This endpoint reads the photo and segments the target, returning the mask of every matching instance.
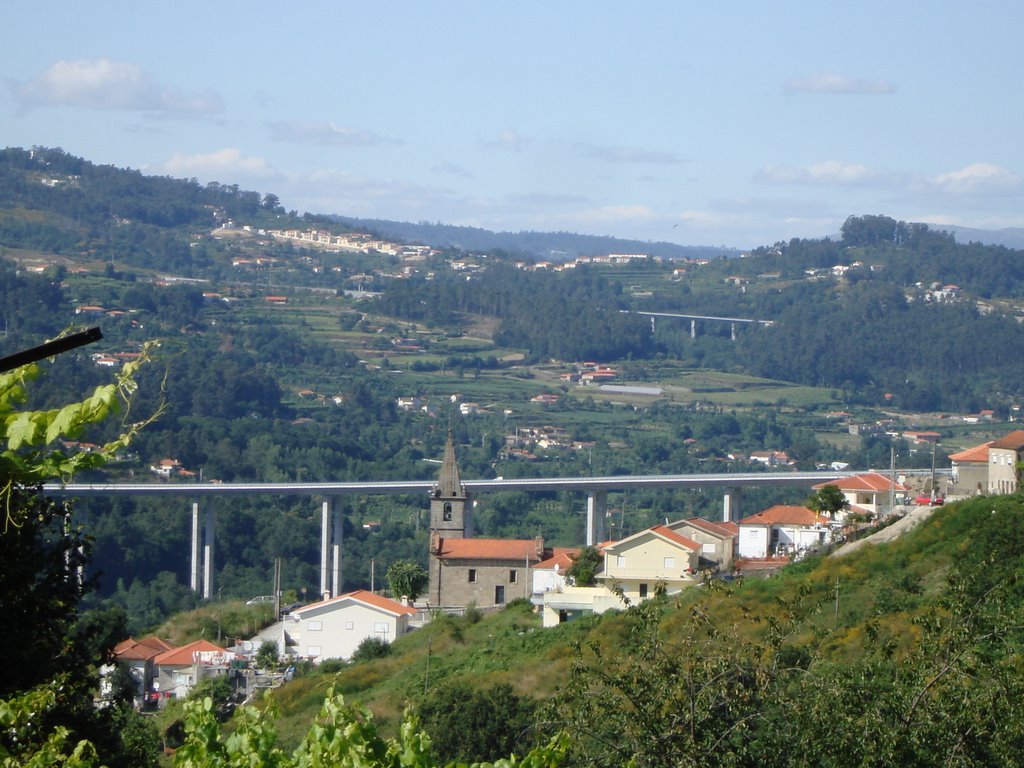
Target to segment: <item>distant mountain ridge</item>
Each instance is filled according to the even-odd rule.
[[[499,249],[512,253],[550,261],[563,262],[577,257],[613,253],[640,253],[667,259],[692,259],[736,257],[741,254],[741,250],[717,246],[685,246],[673,243],[635,240],[567,232],[494,232],[480,228],[425,222],[414,223],[380,219],[361,219],[338,215],[327,217],[356,229],[368,229],[383,237],[425,244],[437,248],[454,248],[467,251],[485,251]]]
[[[946,226],[938,225],[928,225],[932,229],[953,233],[958,243],[965,243],[975,242],[987,245],[997,245],[1013,249],[1024,249],[1024,228],[1019,227],[1005,228],[994,230],[985,230],[953,225]]]

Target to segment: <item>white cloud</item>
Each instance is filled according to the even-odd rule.
[[[444,161],[432,167],[431,171],[435,173],[454,176],[467,179],[476,178],[467,168],[455,163]]]
[[[896,92],[896,87],[892,82],[884,80],[873,80],[854,77],[831,72],[820,72],[805,76],[789,78],[784,85],[784,91],[789,92],[797,92],[823,94],[888,94]]]
[[[493,139],[482,141],[481,146],[485,149],[516,152],[520,152],[529,144],[530,140],[513,129],[505,129],[499,133],[497,137]]]
[[[246,156],[237,148],[225,148],[214,152],[202,154],[193,154],[175,153],[159,169],[174,176],[193,177],[207,181],[233,182],[239,179],[279,179],[283,176],[263,159],[258,157]]]
[[[964,193],[1011,187],[1020,184],[1020,177],[1016,174],[1004,167],[990,163],[978,162],[966,166],[957,170],[937,175],[933,180],[934,184],[947,192]]]
[[[69,106],[101,110],[118,110],[152,112],[173,115],[209,115],[223,112],[223,103],[219,96],[210,92],[187,94],[158,84],[138,65],[101,58],[85,60],[60,60],[32,80],[14,85],[14,98],[24,108],[47,106]]]
[[[656,214],[648,207],[644,205],[609,205],[595,208],[562,214],[556,218],[565,221],[573,221],[583,225],[602,225],[606,226],[626,222],[645,222],[656,218]]]
[[[802,166],[776,165],[767,165],[754,174],[754,181],[769,184],[859,186],[874,184],[891,183],[894,179],[893,175],[861,164],[829,160]]]
[[[584,157],[615,163],[643,163],[676,164],[683,162],[682,158],[672,153],[658,151],[626,146],[603,146],[578,143],[572,146],[576,152]]]
[[[395,140],[386,139],[370,131],[340,126],[326,122],[309,122],[280,121],[267,123],[271,130],[271,138],[276,141],[323,146],[370,146],[388,143],[399,143]]]

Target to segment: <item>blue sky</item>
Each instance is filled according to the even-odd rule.
[[[847,215],[884,214],[900,219],[992,229],[1024,226],[1024,57],[1020,50],[1024,3],[1016,2],[618,2],[231,2],[66,2],[6,0],[0,62],[0,126],[3,146],[57,146],[91,161],[275,193],[288,210],[462,224],[497,230],[558,230],[740,248],[836,233]]]

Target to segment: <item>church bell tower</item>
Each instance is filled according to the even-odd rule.
[[[456,458],[452,433],[448,432],[439,478],[431,493],[430,520],[430,530],[432,539],[436,536],[443,538],[463,538],[472,536],[471,503],[468,495],[462,483]]]

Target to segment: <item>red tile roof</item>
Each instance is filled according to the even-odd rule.
[[[309,604],[292,612],[293,617],[315,608],[319,608],[329,605],[338,604],[348,601],[355,601],[395,614],[414,614],[418,611],[395,600],[381,596],[367,590],[357,590],[332,598]]]
[[[716,522],[697,517],[684,520],[683,522],[712,535],[723,537],[731,537],[738,535],[738,526],[733,522]]]
[[[690,550],[697,550],[701,548],[701,545],[691,539],[676,532],[664,525],[657,525],[634,534],[616,542],[611,542],[604,546],[605,549],[614,550],[635,539],[646,534],[652,534]]]
[[[813,489],[818,490],[828,485],[833,485],[844,491],[864,491],[887,492],[892,488],[901,491],[909,491],[910,487],[897,481],[894,486],[888,476],[875,472],[870,472],[843,478],[814,485]]]
[[[827,518],[804,506],[788,505],[776,505],[768,509],[750,516],[740,521],[739,525],[761,525],[790,524],[811,526],[817,524],[826,524],[831,521]]]
[[[133,661],[140,661],[149,660],[164,652],[174,649],[173,645],[155,636],[150,635],[137,641],[131,638],[118,643],[113,650],[113,654],[118,660]]]
[[[440,549],[439,558],[444,559],[487,559],[506,560],[538,562],[537,543],[534,539],[524,540],[472,538],[445,538],[440,540]]]
[[[557,566],[559,571],[563,571],[569,568],[578,556],[580,552],[579,548],[555,548],[554,553],[546,559],[533,565],[532,568],[546,570],[553,570]]]
[[[989,458],[989,448],[995,441],[989,441],[983,444],[969,448],[959,452],[949,455],[950,461],[965,462],[978,462],[987,463]]]
[[[701,545],[691,539],[676,532],[664,525],[659,525],[651,528],[650,530],[658,535],[684,547],[693,550],[697,550],[701,549]]]
[[[152,661],[159,666],[191,666],[194,662],[194,654],[198,652],[227,653],[225,649],[205,640],[198,640],[183,646],[166,651],[156,656]]]
[[[1024,445],[1024,430],[1016,430],[993,442],[989,448],[1001,449],[1020,450]]]

